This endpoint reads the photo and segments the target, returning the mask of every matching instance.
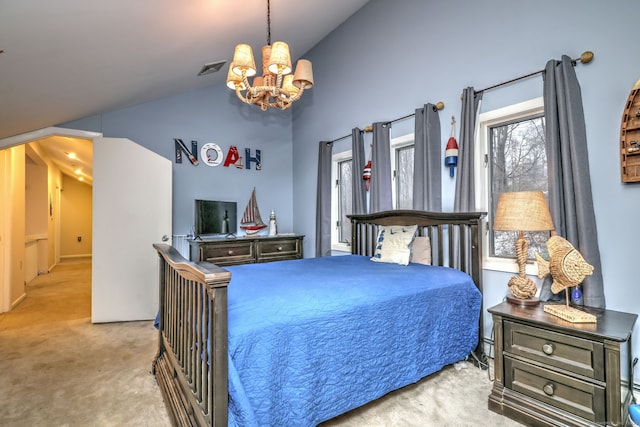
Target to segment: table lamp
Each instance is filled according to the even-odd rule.
[[[528,244],[524,237],[524,231],[552,231],[554,227],[545,198],[541,191],[527,191],[523,192],[508,192],[500,194],[496,210],[493,229],[497,231],[519,231],[519,237],[516,243],[516,258],[518,266],[519,275],[511,278],[508,284],[510,293],[507,297],[507,301],[513,304],[525,306],[533,306],[539,304],[539,299],[535,296],[537,292],[536,284],[526,275],[526,264],[528,256]]]

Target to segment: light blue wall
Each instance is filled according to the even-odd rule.
[[[194,198],[233,201],[238,202],[238,222],[254,186],[263,220],[267,220],[271,209],[276,210],[279,232],[294,232],[293,225],[292,192],[292,167],[291,113],[287,111],[276,111],[262,112],[257,108],[240,103],[232,92],[224,86],[217,86],[94,116],[62,125],[63,127],[102,132],[105,137],[125,137],[173,161],[173,234],[187,234],[193,224],[193,212]],[[217,143],[225,156],[230,145],[235,145],[244,159],[244,148],[250,148],[253,157],[257,149],[261,150],[262,169],[257,171],[253,162],[250,170],[224,166],[210,167],[201,162],[198,166],[193,166],[185,156],[181,164],[175,164],[174,138],[181,138],[190,149],[192,140],[197,140],[199,149],[204,143]],[[113,165],[115,171],[119,165]]]
[[[604,1],[600,0],[486,0],[479,2],[464,0],[373,0],[304,56],[313,61],[315,87],[293,111],[293,176],[294,228],[306,234],[305,252],[314,253],[315,207],[318,141],[332,139],[349,134],[353,127],[402,117],[427,102],[443,101],[447,107],[440,113],[444,146],[449,135],[451,114],[460,117],[460,93],[467,85],[479,89],[543,68],[549,59],[559,59],[563,53],[575,58],[588,49],[596,56],[592,64],[576,66],[576,71],[582,88],[595,208],[608,308],[640,314],[638,262],[636,258],[640,229],[634,222],[640,207],[640,184],[622,184],[620,177],[619,152],[620,120],[629,91],[640,76],[637,29],[640,5],[637,0]],[[542,78],[538,76],[485,94],[481,111],[487,111],[520,101],[542,96]],[[508,274],[487,272],[485,276],[485,308],[496,304],[505,296]],[[443,197],[446,209],[451,209],[454,183],[443,170]],[[392,125],[392,137],[412,132],[412,119]],[[634,336],[634,355],[640,355],[640,327],[636,325]],[[485,333],[492,329],[487,315]]]
[[[313,61],[315,85],[290,112],[272,111],[265,113],[239,103],[224,85],[90,117],[62,126],[98,131],[109,137],[127,137],[173,161],[173,138],[219,143],[225,151],[229,145],[262,150],[263,171],[174,164],[174,234],[185,234],[191,225],[193,198],[210,198],[237,201],[241,210],[255,184],[263,217],[273,208],[278,214],[279,231],[305,233],[305,255],[315,254],[315,213],[318,141],[349,135],[353,127],[405,116],[426,103],[445,102],[445,109],[441,113],[443,148],[449,135],[451,115],[460,116],[460,94],[467,85],[479,89],[543,68],[548,60],[566,54],[576,57],[588,49],[596,54],[593,63],[575,67],[583,94],[595,208],[608,308],[640,314],[635,248],[640,232],[633,222],[640,209],[640,185],[620,183],[619,148],[620,119],[628,93],[640,74],[640,57],[637,53],[637,20],[640,15],[640,2],[633,0],[604,1],[600,0],[485,0],[479,3],[466,0],[372,0],[304,56]],[[485,93],[481,112],[542,96],[542,80],[540,76]],[[485,308],[500,302],[506,291],[507,273],[485,272]],[[445,209],[451,210],[455,183],[443,169],[443,198]],[[393,124],[392,137],[412,132],[412,119]],[[636,326],[634,355],[640,355],[640,327]],[[486,315],[485,334],[491,331],[490,318]]]

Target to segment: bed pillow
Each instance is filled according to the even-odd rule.
[[[378,262],[394,263],[404,265],[408,265],[411,255],[411,246],[417,230],[417,225],[411,226],[382,226],[379,228],[374,256],[370,260]]]
[[[415,263],[427,265],[431,265],[431,251],[430,238],[427,236],[416,236],[413,241],[411,254],[411,258],[410,262]]]

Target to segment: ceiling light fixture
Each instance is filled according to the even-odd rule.
[[[298,60],[294,74],[291,74],[292,68],[289,48],[286,42],[277,41],[271,45],[270,10],[270,1],[267,0],[267,45],[262,47],[262,76],[256,76],[253,80],[253,87],[247,78],[256,75],[256,67],[251,47],[246,44],[238,44],[235,49],[233,60],[230,65],[227,80],[227,85],[230,89],[235,90],[236,94],[244,103],[258,105],[263,111],[275,107],[285,110],[301,97],[305,89],[311,89],[314,85],[311,61],[303,59]]]

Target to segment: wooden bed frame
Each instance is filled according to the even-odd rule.
[[[183,426],[209,426],[226,427],[228,412],[228,354],[227,289],[231,276],[229,272],[213,264],[205,262],[192,263],[186,260],[171,246],[164,244],[154,244],[160,259],[159,349],[153,364],[153,370],[174,425]],[[478,288],[482,293],[482,261],[481,224],[484,213],[433,213],[421,211],[398,210],[350,216],[352,228],[352,253],[368,256],[374,255],[378,225],[418,225],[418,235],[431,237],[432,264],[460,269],[470,275]],[[479,339],[475,352],[479,361],[487,362],[483,351],[482,316],[480,312]]]

